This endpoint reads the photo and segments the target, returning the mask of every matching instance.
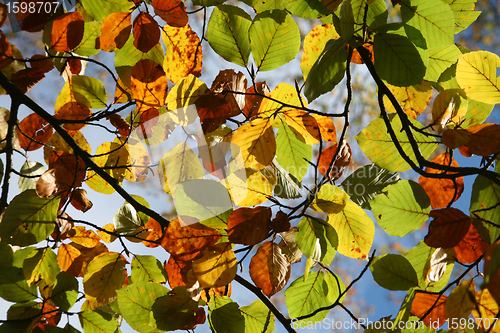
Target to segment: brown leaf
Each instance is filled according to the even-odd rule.
[[[471,264],[477,260],[486,250],[488,248],[488,244],[482,239],[473,224],[471,224],[467,233],[460,242],[459,244],[454,247],[456,258],[458,261],[464,264]]]
[[[101,28],[100,47],[102,50],[111,52],[117,49],[121,49],[125,44],[130,36],[130,32],[132,27],[131,18],[131,13],[118,12],[114,12],[109,15],[103,20]]]
[[[181,226],[178,217],[170,222],[161,240],[161,246],[177,259],[186,261],[196,258],[205,249],[214,245],[221,237],[220,233],[213,229],[203,228],[198,223],[191,225]]]
[[[188,22],[188,18],[185,7],[182,1],[178,0],[154,0],[151,4],[154,9],[155,14],[159,16],[166,21],[168,25],[175,27],[181,27],[185,26]]]
[[[463,146],[459,147],[459,152],[465,157],[470,157],[474,155],[469,151],[470,150],[466,147],[468,146]]]
[[[53,129],[51,125],[37,114],[33,113],[23,119],[19,125],[20,131],[19,136],[19,140],[21,147],[27,151],[33,151],[41,148],[43,143],[47,143],[53,133]],[[34,140],[39,142],[32,141]]]
[[[3,32],[3,31],[0,30],[0,69],[6,67],[12,63],[13,61],[12,45],[11,44],[7,39]]]
[[[45,171],[36,182],[35,187],[36,192],[39,197],[46,198],[50,197],[58,193],[61,189],[57,186],[56,182],[55,169],[50,169]]]
[[[279,211],[276,215],[276,217],[272,220],[270,225],[274,232],[278,233],[283,232],[290,230],[291,225],[290,224],[289,219],[287,214],[282,211]]]
[[[119,132],[120,136],[124,137],[128,137],[130,133],[131,129],[131,127],[129,123],[119,115],[117,114],[113,114],[108,117],[106,117],[107,121],[108,119],[112,125],[119,130]]]
[[[81,211],[85,213],[87,211],[92,208],[93,204],[92,203],[87,197],[87,192],[83,189],[75,189],[74,191],[73,189],[71,203],[76,209]]]
[[[481,156],[488,156],[500,152],[500,125],[496,124],[477,124],[466,129],[471,134],[467,147],[470,153],[475,154]]]
[[[5,22],[7,18],[8,10],[7,6],[3,3],[0,3],[0,28],[2,27]]]
[[[233,243],[248,245],[254,245],[259,243],[268,237],[270,230],[270,225],[272,212],[269,207],[256,207],[254,208],[240,208],[232,212],[228,220],[228,234],[229,240]]]
[[[141,113],[152,108],[159,108],[165,104],[165,99],[167,94],[168,82],[167,78],[163,69],[161,66],[149,59],[142,59],[133,66],[131,74],[131,82],[132,98],[136,100],[137,107],[137,111]]]
[[[252,257],[249,269],[249,272],[253,282],[261,289],[265,295],[269,297],[280,291],[286,284],[290,278],[291,270],[291,265],[287,258],[282,252],[278,244],[271,242],[266,242],[260,246],[256,254]]]
[[[133,23],[134,46],[142,52],[146,53],[159,43],[160,36],[160,30],[158,24],[150,14],[146,12],[141,12],[135,19]]]
[[[87,248],[93,248],[98,245],[101,239],[93,230],[87,230],[82,226],[76,226],[71,229],[67,234],[68,238],[75,243]]]
[[[447,296],[436,294],[432,294],[417,292],[412,303],[411,313],[420,318],[425,314],[426,314],[428,310],[432,308],[432,310],[423,320],[424,324],[428,327],[434,329],[438,328],[444,324],[446,319],[445,312],[445,303],[447,299]],[[434,303],[438,300],[435,306]]]
[[[24,93],[28,92],[34,85],[42,80],[45,76],[41,70],[37,68],[28,68],[18,71],[11,76],[10,81],[13,83]]]
[[[257,82],[256,84],[257,90],[252,86],[246,90],[245,101],[245,105],[242,111],[246,117],[251,118],[257,114],[260,107],[260,103],[261,103],[264,97],[262,95],[266,95],[270,93],[269,87],[267,85],[265,81],[263,82]],[[259,95],[256,94],[256,90],[257,92]]]
[[[50,42],[54,50],[58,52],[69,52],[78,46],[83,38],[84,28],[84,18],[80,12],[70,12],[72,13],[67,13],[60,16],[54,20],[50,37]]]
[[[81,157],[77,157],[75,155],[60,151],[56,151],[51,153],[49,160],[49,169],[55,169],[55,176],[56,186],[61,190],[67,190],[65,189],[80,187],[86,176],[86,167],[85,163]]]
[[[67,233],[74,227],[74,223],[70,216],[68,216],[64,211],[61,215],[61,210],[57,213],[62,217],[58,217],[55,222],[56,222],[56,226],[54,230],[53,234],[51,234],[52,238],[59,241],[67,238]]]
[[[247,88],[247,80],[244,74],[240,72],[236,73],[233,69],[227,69],[219,72],[212,84],[211,92],[215,93],[222,97],[231,104],[232,109],[231,114],[238,115],[244,107],[245,103],[245,95],[236,93],[245,93]]]
[[[92,116],[92,111],[88,108],[74,101],[62,105],[64,106],[56,110],[54,117],[64,122],[65,120],[72,121],[81,121],[81,123],[65,123],[63,126],[66,130],[71,131],[77,131],[81,129],[87,125],[82,121]]]
[[[33,8],[33,11],[27,10],[21,10],[16,14],[16,18],[20,25],[21,29],[27,31],[32,32],[41,31],[54,15],[55,5],[51,2],[52,6],[50,11],[44,10],[45,3],[50,1],[30,0],[21,0],[17,2],[19,7],[20,8]]]
[[[429,225],[429,230],[427,235],[425,236],[424,241],[428,246],[436,248],[450,248],[459,244],[467,233],[471,225],[471,218],[458,209],[452,208],[445,208],[443,209],[431,211],[430,215],[433,219]]]
[[[208,93],[198,98],[195,103],[198,113],[202,127],[203,133],[206,134],[211,132],[217,129],[220,125],[225,123],[227,119],[233,116],[231,104],[222,97],[217,95],[213,93]]]
[[[169,261],[164,265],[168,276],[168,280],[169,284],[172,289],[178,286],[186,286],[187,278],[187,274],[192,268],[191,261],[184,261],[176,259],[174,256],[170,256]]]
[[[449,203],[453,200],[453,202],[459,199],[464,189],[464,184],[463,177],[458,177],[455,179],[456,183],[456,196],[455,193],[455,185],[452,179],[438,178],[429,178],[422,176],[419,179],[419,183],[424,189],[429,196],[432,208],[434,209],[447,207]],[[430,162],[446,166],[459,167],[458,163],[453,158],[450,164],[450,155],[445,152],[434,159]],[[437,174],[444,173],[440,170],[429,168],[424,169],[428,173]],[[454,173],[448,172],[444,172],[448,175]]]
[[[197,311],[196,316],[191,322],[182,328],[180,329],[185,330],[194,330],[197,326],[199,324],[204,324],[206,320],[206,316],[204,308],[200,307],[198,307]]]
[[[50,71],[54,68],[54,65],[52,61],[49,57],[39,54],[35,54],[30,58],[30,62],[31,68],[35,68],[39,69],[44,73],[46,73]]]
[[[278,245],[282,250],[282,251],[287,257],[290,264],[293,264],[301,261],[303,254],[298,245],[296,239],[295,235],[297,231],[297,227],[294,227],[289,230],[281,233],[280,236],[282,240]]]
[[[447,146],[448,148],[453,149],[458,148],[465,145],[469,143],[471,135],[468,131],[460,129],[450,129],[445,131],[444,131],[441,138],[441,142]]]
[[[337,156],[335,161],[329,174],[330,179],[335,180],[339,179],[343,172],[344,167],[348,165],[351,160],[352,152],[349,145],[344,141]],[[337,144],[324,149],[321,154],[320,158],[318,162],[318,168],[321,174],[325,175],[331,162],[334,157],[337,150]]]
[[[144,227],[148,232],[148,234],[146,238],[142,243],[146,246],[152,248],[159,246],[159,244],[155,243],[152,242],[154,241],[158,241],[162,238],[163,234],[163,232],[161,226],[155,219],[151,218],[150,218]]]

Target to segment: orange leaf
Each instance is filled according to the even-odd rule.
[[[488,248],[488,244],[483,241],[473,224],[471,224],[467,233],[464,237],[459,244],[454,247],[456,257],[458,261],[464,264],[471,264],[477,260],[486,250]]]
[[[304,111],[295,109],[284,111],[283,115],[287,124],[299,133],[302,137],[304,142],[311,145],[319,143],[320,137],[326,140],[326,138],[323,138],[323,133],[330,138],[332,137],[327,133],[322,131],[319,126],[318,122],[315,117],[308,113]],[[321,121],[324,120],[321,118],[317,118]],[[336,141],[336,137],[335,137],[333,141]],[[333,122],[330,121],[333,127]],[[325,128],[323,125],[323,131]],[[335,133],[335,129],[333,128],[333,129]]]
[[[19,142],[22,148],[28,151],[33,151],[41,148],[43,143],[47,143],[53,133],[53,129],[51,125],[37,114],[33,113],[23,119],[19,125],[20,131],[19,138]],[[39,142],[32,141],[34,140]]]
[[[150,218],[144,227],[148,232],[148,234],[146,238],[147,239],[141,242],[147,247],[154,248],[160,245],[157,244],[150,241],[159,241],[163,235],[163,232],[161,226],[157,221],[152,218]]]
[[[434,329],[438,328],[444,324],[446,319],[445,312],[445,303],[447,299],[447,296],[436,294],[429,294],[425,293],[417,292],[414,298],[411,309],[411,313],[415,315],[420,318],[425,314],[426,314],[428,310],[432,308],[432,310],[423,320],[424,324],[428,327]]]
[[[352,153],[349,145],[344,141],[344,145],[343,143],[330,172],[330,179],[336,180],[341,177],[343,172],[343,168],[349,164],[351,159]],[[318,162],[318,168],[321,174],[325,175],[331,162],[334,157],[337,150],[337,144],[324,149],[321,154],[320,158]]]
[[[237,114],[232,114],[231,104],[222,97],[216,95],[212,93],[208,93],[198,98],[195,102],[202,127],[203,133],[209,133],[217,129],[220,125],[225,123],[228,118]]]
[[[189,74],[192,74],[197,77],[201,76],[202,60],[203,59],[201,42],[196,34],[189,25],[187,25],[181,28],[166,26],[163,27],[163,40],[167,50],[164,60],[163,67],[167,76],[172,82],[176,83],[181,79],[185,77]]]
[[[467,233],[471,225],[471,218],[458,209],[452,208],[446,208],[432,211],[431,210],[430,217],[434,218],[429,225],[429,230],[427,235],[425,236],[424,241],[428,246],[436,248],[450,248],[459,244]]]
[[[181,27],[185,26],[188,22],[188,18],[185,7],[182,1],[178,0],[154,0],[151,4],[154,9],[155,14],[159,16],[166,21],[169,26],[176,27]]]
[[[181,227],[179,218],[172,220],[167,228],[161,241],[162,247],[178,259],[186,261],[194,259],[205,249],[214,245],[221,237],[220,233],[213,229],[205,228],[198,223]]]
[[[256,207],[254,208],[240,208],[232,212],[228,220],[228,234],[229,240],[233,243],[248,245],[254,245],[261,242],[268,237],[270,230],[271,214],[273,213],[269,207]]]
[[[39,31],[43,29],[46,24],[54,15],[54,7],[52,7],[52,10],[44,10],[45,3],[49,2],[54,6],[50,0],[41,1],[39,0],[22,0],[17,2],[20,9],[25,8],[29,9],[33,8],[33,10],[21,10],[16,14],[16,18],[20,25],[21,29],[26,31],[33,32]]]
[[[422,176],[419,179],[419,184],[423,187],[430,198],[432,208],[445,208],[453,199],[453,202],[459,199],[464,189],[464,184],[463,177],[458,177],[455,179],[456,183],[456,188],[452,179],[438,178],[429,178]],[[446,166],[459,167],[458,163],[453,158],[450,165],[450,155],[447,153],[443,153],[432,160],[432,162],[438,164]],[[434,174],[453,174],[450,172],[443,173],[442,171],[431,168],[426,168],[425,171]],[[455,188],[456,190],[456,196],[455,193]]]
[[[61,270],[66,271],[74,276],[78,276],[80,271],[81,271],[81,267],[83,263],[83,258],[80,251],[72,245],[74,243],[66,244],[62,243],[59,247],[57,255],[57,259],[58,265],[61,269]]]
[[[46,313],[40,317],[38,322],[35,326],[35,327],[39,327],[42,331],[44,331],[46,326],[57,326],[60,320],[61,316],[61,311],[55,311],[59,308],[57,306],[51,305],[47,303],[43,303],[42,310],[41,308],[41,313]]]
[[[256,93],[254,86],[252,86],[246,90],[245,101],[245,105],[242,111],[246,117],[251,118],[257,114],[264,96],[270,93],[269,87],[267,85],[265,81],[256,83],[257,91]]]
[[[5,67],[9,65],[13,62],[13,59],[12,46],[5,36],[3,32],[3,31],[0,30],[0,69]]]
[[[0,3],[0,28],[2,27],[5,22],[7,18],[8,10],[7,6],[3,3]]]
[[[70,12],[72,13],[67,13],[60,16],[54,20],[50,37],[50,42],[54,50],[58,52],[63,52],[70,51],[78,46],[83,38],[84,28],[84,18],[80,12]]]
[[[30,59],[30,62],[31,68],[36,68],[40,69],[43,73],[46,73],[52,70],[54,67],[52,60],[48,57],[43,55],[38,54],[34,54]]]
[[[192,266],[190,262],[176,259],[174,256],[170,256],[170,257],[166,265],[164,265],[168,276],[168,280],[169,284],[172,289],[178,286],[186,286],[187,279],[187,275],[188,271],[192,269]]]
[[[352,55],[351,62],[357,64],[364,64],[364,62],[356,49],[353,49],[353,53]],[[370,52],[370,55],[372,63],[374,63],[375,59],[374,61],[373,43],[366,43],[362,45],[362,46]]]
[[[448,148],[453,149],[458,148],[465,145],[469,143],[471,135],[468,131],[460,129],[450,129],[445,131],[444,131],[441,138],[441,142],[447,146]]]
[[[116,49],[121,49],[125,44],[129,37],[132,26],[131,19],[131,13],[116,12],[111,14],[103,20],[101,28],[100,44],[100,48],[105,51],[113,51]]]
[[[288,260],[281,250],[278,244],[271,242],[266,242],[260,246],[256,254],[252,257],[249,269],[250,276],[255,284],[262,290],[265,295],[269,297],[280,291],[286,284],[290,278],[291,270],[291,266]]]
[[[320,131],[321,137],[321,139],[326,141],[335,142],[337,141],[337,136],[335,127],[331,118],[329,117],[324,116],[316,114],[310,114],[316,121],[318,125]]]
[[[459,151],[463,156],[468,157],[474,156],[473,155],[469,150],[467,147],[468,146],[461,146],[460,148],[459,146]]]
[[[81,129],[87,125],[82,121],[93,115],[90,109],[74,101],[64,104],[63,106],[56,110],[54,117],[61,120],[63,123],[65,120],[72,121],[81,121],[81,123],[65,123],[63,126],[66,130],[71,131],[77,131]]]
[[[84,212],[88,211],[93,205],[91,201],[87,198],[87,192],[83,189],[75,189],[74,191],[73,189],[71,203],[76,209],[81,211]]]
[[[114,235],[113,235],[101,230],[97,230],[97,233],[102,240],[107,243],[111,243],[118,238]],[[111,232],[115,232],[115,227],[113,223],[110,223],[102,227],[105,230]]]
[[[499,305],[492,295],[488,289],[484,289],[476,292],[475,295],[475,306],[472,311],[473,316],[476,318],[476,322],[480,328],[482,328],[481,332],[490,332],[495,333],[499,332],[499,328],[497,320],[497,315],[500,309]]]
[[[68,232],[68,236],[70,240],[77,244],[81,245],[87,248],[93,248],[98,245],[101,239],[95,232],[91,230],[87,230],[82,226],[76,226]]]
[[[146,12],[141,12],[135,19],[133,23],[134,46],[142,52],[146,53],[153,47],[158,44],[160,37],[160,30],[158,24],[150,14]]]
[[[470,153],[475,154],[481,156],[488,156],[500,152],[500,125],[496,124],[479,124],[467,128],[467,132],[471,133],[469,143],[466,145]]]
[[[119,130],[120,136],[124,137],[128,137],[129,133],[130,135],[131,128],[130,124],[118,114],[113,114],[108,117],[107,118],[113,126],[117,128]]]
[[[75,155],[60,151],[56,151],[51,153],[49,160],[49,168],[55,169],[55,177],[56,185],[61,189],[80,187],[86,176],[86,167],[85,163],[81,157],[76,157]]]
[[[131,82],[132,98],[136,100],[137,106],[137,111],[141,113],[151,108],[158,108],[164,105],[168,86],[168,80],[162,67],[151,60],[147,59],[143,59],[136,63],[132,69],[131,78]]]
[[[16,85],[21,91],[21,92],[25,93],[31,89],[34,85],[42,80],[45,76],[41,70],[37,68],[28,68],[18,71],[11,76],[10,81]]]

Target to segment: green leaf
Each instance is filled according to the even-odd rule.
[[[346,67],[347,53],[345,49],[345,43],[340,39],[335,39],[327,42],[325,48],[320,56],[309,72],[305,84],[305,95],[310,102],[323,94],[332,90],[343,78],[345,73]]]
[[[117,213],[113,216],[113,223],[115,227],[115,231],[119,233],[126,234],[131,234],[135,232],[140,226],[144,226],[149,220],[149,216],[141,212],[137,212],[133,206],[127,202],[121,206]],[[143,205],[149,208],[150,207],[146,200],[139,196],[133,195],[136,200]]]
[[[378,118],[374,120],[355,137],[361,149],[371,161],[382,167],[392,171],[405,171],[411,168],[409,164],[400,155],[395,145],[392,141],[382,118]],[[400,129],[403,129],[398,115],[389,115],[390,122],[397,139],[405,153],[409,156],[412,161],[416,163],[416,158],[406,133]],[[434,137],[424,135],[423,133],[412,131],[421,153],[426,160],[437,147],[437,142]],[[409,122],[418,128],[424,128],[418,121],[408,118]],[[428,131],[423,130],[424,134]]]
[[[428,0],[403,0],[398,3],[401,5],[401,14],[403,23],[407,34],[410,39],[415,38],[416,34],[421,34],[425,38],[428,49],[445,46],[453,43],[455,25],[453,12],[448,4],[442,1]]]
[[[99,80],[95,78],[81,75],[73,75],[71,78],[71,89],[74,96],[78,103],[87,107],[95,109],[101,109],[107,107],[107,98],[105,89],[103,83]]]
[[[78,287],[79,287],[77,279],[73,276],[65,271],[61,271],[56,277],[56,280],[53,288],[51,300],[56,305],[63,311],[68,311],[75,303],[78,297]]]
[[[18,185],[20,192],[24,192],[26,190],[31,189],[35,189],[36,182],[42,174],[46,171],[43,165],[37,162],[33,161],[27,161],[23,165],[20,171],[21,175],[29,176],[25,177],[20,176],[18,181]],[[32,177],[37,176],[39,177]],[[3,175],[3,170],[2,173]]]
[[[12,264],[12,266],[20,268],[24,268],[23,267],[24,260],[32,255],[32,253],[37,251],[37,248],[33,247],[27,247],[16,251],[13,255]]]
[[[446,265],[446,271],[438,281],[429,283],[426,279],[431,267],[431,257],[437,249],[430,247],[422,240],[405,255],[405,258],[409,261],[417,275],[419,287],[427,290],[431,292],[438,292],[444,288],[447,284],[451,275],[454,265],[454,260],[449,260]]]
[[[240,311],[243,316],[245,320],[245,333],[252,333],[256,332],[269,333],[275,331],[275,320],[274,315],[264,303],[260,300],[255,300],[251,305],[240,308]]]
[[[282,0],[243,0],[243,2],[252,7],[256,13],[261,13],[265,11],[270,11],[277,9],[281,10],[286,8],[283,5]]]
[[[286,9],[292,14],[302,18],[311,19],[316,19],[332,14],[326,7],[324,7],[320,0],[283,0],[283,4]]]
[[[0,270],[0,296],[4,299],[11,302],[26,302],[34,299],[38,297],[36,284],[29,286],[26,280],[22,269],[18,267],[2,267]]]
[[[417,274],[408,260],[403,256],[395,254],[386,254],[388,255],[379,256],[375,258],[370,267],[374,280],[382,287],[389,290],[407,290],[414,287],[418,287],[418,281]]]
[[[278,164],[273,162],[273,166],[277,176],[277,183],[274,189],[274,195],[284,199],[293,199],[301,197],[300,190],[302,186],[300,181],[299,181],[288,172],[284,169]]]
[[[335,276],[319,271],[312,271],[305,282],[302,276],[292,282],[285,292],[285,301],[289,312],[289,316],[293,319],[301,316],[309,314],[321,307],[328,306],[336,302],[339,296],[344,291],[345,286],[341,279],[335,273]],[[294,324],[299,325],[304,322],[310,321],[314,322],[323,320],[330,310],[324,310],[302,321],[294,321]]]
[[[12,247],[8,244],[4,242],[0,242],[0,253],[2,254],[0,257],[0,267],[4,267],[13,266],[13,251]]]
[[[134,6],[135,5],[127,0],[82,0],[81,2],[86,12],[93,18],[97,21],[101,22],[112,13],[117,12],[131,12]]]
[[[43,249],[39,249],[24,260],[23,267],[24,274],[27,281],[30,286],[36,283],[42,278],[48,286],[52,285],[55,281],[57,275],[60,271],[57,261],[56,255],[50,247],[48,247]]]
[[[355,172],[350,175],[342,182],[342,186],[349,196],[351,200],[360,206],[365,209],[370,209],[369,200],[373,199],[375,195],[381,192],[383,188],[388,185],[396,183],[400,179],[399,174],[380,167],[375,164],[370,164],[357,169]]]
[[[374,44],[373,49],[375,60],[374,65],[377,73],[381,79],[385,80],[390,84],[397,86],[407,86],[421,84],[426,72],[426,65],[428,62],[428,51],[417,48],[406,36],[401,35],[401,28],[399,31],[393,30],[386,32],[377,33],[374,38]]]
[[[212,298],[211,296],[208,306],[209,313],[208,322],[211,329],[216,333],[228,333],[245,332],[246,327],[245,318],[241,312],[237,303],[232,301],[229,297],[216,294]]]
[[[59,204],[60,197],[56,196],[48,198],[41,198],[36,194],[35,190],[27,190],[14,197],[7,208],[3,217],[2,223],[0,223],[0,237],[3,241],[13,245],[26,246],[37,243],[47,238],[53,232]]]
[[[330,265],[336,253],[336,249],[338,245],[338,237],[335,229],[326,222],[320,219],[308,217],[304,217],[300,222],[298,226],[298,230],[295,234],[296,240],[299,247],[302,252],[306,257],[310,258],[314,256],[313,260],[317,260],[328,266]]]
[[[193,3],[193,5],[209,7],[210,6],[216,6],[221,4],[227,0],[194,0]]]
[[[141,281],[148,282],[167,283],[167,274],[164,267],[155,257],[148,255],[135,255],[131,265],[132,267],[132,280],[136,283]]]
[[[133,67],[137,62],[143,59],[149,59],[153,61],[158,64],[162,65],[164,57],[164,52],[160,43],[155,46],[146,53],[138,50],[134,45],[134,37],[131,33],[129,38],[123,47],[120,49],[115,50],[115,67],[129,66]]]
[[[455,28],[454,33],[456,34],[461,31],[465,29],[476,20],[481,13],[481,11],[476,11],[475,7],[477,0],[444,0],[445,3],[449,4],[453,12],[455,24]]]
[[[476,52],[471,52],[460,55],[456,70],[456,79],[461,88],[465,90],[468,98],[479,101],[483,103],[493,104],[500,103],[500,80],[497,76],[497,70],[500,66],[500,57],[493,53],[485,51],[478,51]]]
[[[40,313],[41,304],[36,302],[28,302],[24,303],[13,304],[8,310],[7,313],[7,320],[16,320],[29,319],[33,320],[33,318]]]
[[[324,184],[321,188],[311,204],[311,208],[319,212],[334,213],[338,213],[342,211],[346,205],[349,197],[345,191],[338,187],[330,184]]]
[[[500,196],[500,186],[496,184],[491,180],[479,175],[475,180],[472,189],[470,205],[470,216],[473,218],[478,218],[489,222],[481,222],[488,232],[488,236],[481,233],[482,238],[488,243],[491,244],[496,241],[500,234],[500,205],[498,204]],[[500,172],[499,163],[494,171]]]
[[[93,22],[86,22],[84,25],[84,33],[82,39],[80,43],[73,51],[75,53],[82,56],[92,56],[96,54],[100,51],[99,45],[97,40],[101,35],[101,22],[91,21]]]
[[[307,172],[309,166],[309,162],[312,158],[312,147],[304,142],[300,134],[292,128],[288,126],[287,122],[282,121],[278,130],[276,141],[277,148],[276,149],[277,160],[280,165],[300,182]]]
[[[157,298],[167,295],[169,290],[160,284],[159,283],[139,281],[140,282],[134,281],[134,283],[127,286],[122,289],[117,291],[117,300],[119,309],[121,314],[129,325],[135,330],[142,333],[157,332],[158,330],[155,325],[151,325],[150,319],[152,307]]]
[[[186,287],[176,287],[165,295],[158,298],[153,303],[152,308],[150,326],[154,323],[160,330],[171,331],[179,329],[190,323],[191,321],[195,319],[198,307],[196,302],[190,297],[186,290]]]
[[[379,224],[389,235],[394,236],[401,237],[412,231],[416,230],[428,219],[431,209],[430,200],[424,189],[417,183],[410,180],[402,180],[394,184],[387,186],[382,193],[376,196],[370,203],[374,216]]]
[[[482,124],[488,118],[492,111],[495,105],[480,102],[468,99],[468,108],[467,112],[464,116],[465,120],[460,127],[465,129],[474,125]]]
[[[113,333],[117,330],[118,326],[116,321],[111,314],[98,310],[86,310],[79,313],[79,317],[81,325],[85,333]]]
[[[375,233],[375,227],[373,221],[371,220],[363,209],[351,201],[347,201],[345,208],[340,213],[328,215],[328,223],[333,226],[337,233],[339,241],[337,251],[342,254],[349,257],[359,259],[366,259],[371,247]]]
[[[424,79],[427,80],[437,82],[444,71],[449,68],[458,62],[458,56],[462,54],[458,48],[454,43],[449,45],[436,47],[436,48],[429,49],[429,61]]]
[[[294,59],[299,51],[301,42],[300,35],[298,27],[290,14],[283,10],[274,10],[260,13],[255,16],[249,30],[250,44],[254,60],[259,71],[267,71],[275,69],[285,64]]]
[[[366,23],[367,28],[375,29],[380,26],[387,23],[388,13],[387,7],[384,0],[376,0],[367,5],[368,0],[350,0],[345,2],[345,8],[343,8],[343,14],[340,20],[341,24],[348,29],[354,28],[355,34],[360,37],[363,37],[363,25]],[[365,19],[365,10],[366,6],[368,8]],[[349,5],[351,10],[349,12]]]
[[[221,56],[226,60],[242,66],[247,65],[250,52],[250,46],[248,34],[252,20],[250,16],[244,11],[238,7],[227,5],[221,5],[214,8],[207,27],[207,39],[211,47]]]

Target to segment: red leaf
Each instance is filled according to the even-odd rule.
[[[240,208],[232,212],[228,220],[228,234],[229,240],[233,243],[248,245],[253,245],[261,242],[268,237],[270,230],[271,214],[273,213],[269,207],[256,207],[254,208]]]
[[[21,91],[21,92],[25,93],[31,89],[34,85],[46,77],[45,76],[41,69],[35,68],[26,68],[15,73],[11,76],[10,81],[16,85]]]
[[[444,208],[446,209],[435,210],[431,211],[430,216],[434,218],[430,224],[428,234],[425,236],[424,241],[428,246],[436,248],[442,247],[443,248],[450,248],[459,244],[467,233],[471,225],[471,218],[458,209],[452,208]]]
[[[471,264],[477,260],[486,250],[488,248],[488,244],[483,241],[473,224],[471,224],[467,233],[464,237],[459,244],[454,247],[456,257],[458,261],[464,264]]]
[[[188,22],[188,17],[186,13],[185,7],[182,1],[178,0],[154,0],[151,5],[153,6],[155,14],[159,16],[166,21],[168,25],[175,27],[181,27],[185,26]]]
[[[50,37],[50,43],[55,51],[62,52],[70,51],[78,46],[83,38],[84,28],[84,18],[80,12],[70,12],[72,13],[67,13],[60,16],[54,20]]]
[[[134,46],[139,50],[146,53],[153,47],[158,44],[160,37],[160,30],[158,24],[150,14],[146,12],[141,12],[135,19],[133,23]]]
[[[19,140],[21,147],[27,151],[33,151],[38,149],[42,147],[42,144],[47,142],[53,134],[53,130],[52,126],[48,124],[48,122],[44,120],[37,114],[33,113],[22,120],[19,125],[20,131],[19,136]],[[39,142],[32,141],[34,140]]]

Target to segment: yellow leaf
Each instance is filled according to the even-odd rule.
[[[230,283],[235,277],[237,270],[237,260],[233,251],[230,243],[220,243],[212,247],[205,249],[198,258],[194,259],[192,266],[201,288],[221,287]]]
[[[329,40],[339,38],[339,34],[337,33],[333,24],[326,24],[317,26],[308,33],[304,39],[303,52],[300,65],[303,73],[304,81],[307,79],[308,74],[310,70],[321,54],[326,44]]]
[[[220,182],[228,188],[232,200],[236,205],[244,207],[254,206],[266,201],[268,196],[272,196],[273,189],[276,184],[276,179],[271,175],[267,175],[260,171],[249,169],[241,169],[231,173],[224,179]]]
[[[251,168],[259,170],[264,168],[269,165],[270,165],[276,153],[276,143],[274,134],[269,119],[257,118],[239,127],[233,134],[231,142],[239,146],[241,151],[242,158],[246,168]]]
[[[492,296],[488,289],[483,289],[475,293],[475,308],[472,309],[472,315],[476,318],[476,322],[478,326],[482,328],[484,332],[488,331],[494,333],[500,332],[500,326],[498,323],[496,316],[500,309],[499,305]]]
[[[186,77],[180,79],[167,95],[166,102],[167,109],[171,112],[168,113],[175,123],[182,126],[185,126],[195,121],[198,116],[198,113],[194,104],[197,99],[204,94],[208,89],[204,82],[201,81],[191,74]]]
[[[347,201],[346,205],[340,213],[328,215],[328,223],[333,226],[337,232],[339,241],[337,251],[346,256],[357,259],[366,259],[369,253],[375,233],[375,227],[373,222],[368,216],[365,211],[352,201]]]
[[[475,295],[475,284],[473,279],[463,281],[452,291],[447,300],[445,306],[445,310],[446,318],[450,319],[450,323],[454,318],[460,319],[461,318],[468,318],[471,312],[474,307]]]
[[[493,104],[500,103],[500,81],[497,75],[497,68],[500,67],[500,57],[493,53],[485,51],[477,51],[460,55],[457,65],[456,72],[456,79],[459,85],[465,92],[468,98],[489,104]]]
[[[400,87],[386,84],[399,102],[402,108],[406,114],[415,119],[419,116],[428,105],[432,95],[432,87],[428,81],[423,81],[422,84],[405,87]],[[388,112],[395,113],[395,109],[389,100],[387,96],[384,96],[384,103]]]
[[[159,108],[165,104],[165,99],[167,94],[168,80],[162,67],[150,59],[142,59],[133,66],[131,74],[131,86],[132,98],[136,100],[137,108],[137,112],[140,113],[144,112],[151,108]]]
[[[107,243],[112,243],[117,237],[100,230],[97,231],[97,232],[103,241]],[[101,228],[110,232],[115,232],[115,228],[113,223],[110,223]]]
[[[189,25],[179,28],[166,25],[162,28],[162,35],[164,43],[167,48],[163,64],[163,67],[168,77],[172,82],[176,83],[181,79],[192,73],[196,77],[201,76],[202,62],[203,57],[202,52],[202,46],[197,34],[193,31]]]
[[[325,184],[320,189],[310,207],[319,212],[325,212],[330,214],[334,213],[338,213],[342,211],[346,205],[349,199],[349,195],[345,191],[338,187],[330,184]]]
[[[87,230],[82,226],[74,226],[66,235],[74,242],[88,248],[92,248],[96,246],[100,242],[100,238],[95,232],[91,230]]]
[[[92,260],[88,266],[83,281],[85,294],[90,305],[94,308],[108,304],[115,300],[117,295],[116,290],[121,289],[125,281],[125,260],[119,253],[111,252],[107,252],[99,255]]]
[[[277,111],[284,112],[288,110],[294,109],[294,107],[307,107],[307,100],[302,96],[298,96],[296,88],[286,83],[279,83],[272,92],[266,96],[270,98],[264,98],[261,103],[258,112],[262,118],[265,117],[270,117]],[[278,120],[274,120],[272,124],[273,127],[279,127],[280,124]],[[282,105],[287,103],[287,106]]]

